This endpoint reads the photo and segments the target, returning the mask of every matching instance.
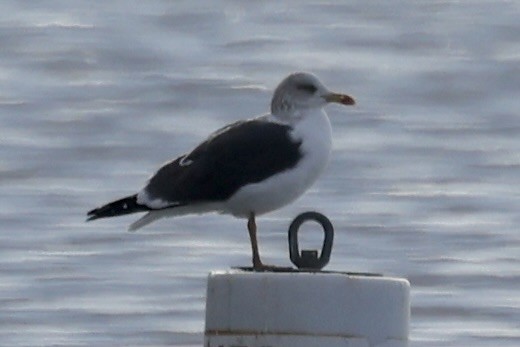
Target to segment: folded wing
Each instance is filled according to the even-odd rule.
[[[300,149],[301,142],[291,137],[292,128],[288,125],[269,122],[259,119],[235,122],[215,132],[205,141],[188,154],[180,157],[166,164],[151,178],[146,186],[138,195],[137,201],[153,209],[187,205],[192,203],[222,201],[227,199],[243,186],[252,183],[259,182],[271,176],[295,166],[302,156]]]

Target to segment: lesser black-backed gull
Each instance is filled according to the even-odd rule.
[[[88,221],[101,218],[118,216],[138,212],[147,213],[129,226],[129,230],[136,230],[160,218],[197,213],[216,212],[248,219],[247,223],[253,254],[252,260],[254,269],[265,268],[261,261],[257,245],[255,217],[282,207],[297,199],[309,188],[322,172],[328,162],[331,150],[331,127],[329,119],[323,109],[326,104],[332,102],[354,106],[354,99],[350,96],[329,91],[314,75],[307,73],[294,73],[285,78],[277,87],[272,98],[270,114],[236,122],[219,129],[191,151],[162,166],[149,180],[145,187],[138,193],[107,204],[88,212]]]

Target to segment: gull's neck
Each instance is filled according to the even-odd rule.
[[[276,110],[271,109],[271,115],[276,119],[280,121],[288,124],[293,125],[308,117],[314,117],[317,115],[322,115],[324,112],[323,107],[297,107],[289,106],[284,109],[280,108]]]

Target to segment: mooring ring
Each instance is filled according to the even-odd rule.
[[[291,262],[299,269],[320,270],[328,264],[332,249],[334,234],[334,229],[332,224],[326,216],[317,212],[310,211],[298,215],[291,223],[288,231],[289,251]],[[318,257],[318,250],[304,250],[300,253],[298,241],[298,232],[302,224],[307,221],[314,221],[318,223],[322,226],[325,236],[320,256]]]

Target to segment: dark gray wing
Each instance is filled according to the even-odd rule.
[[[254,119],[234,123],[215,132],[204,142],[199,145],[190,153],[180,157],[164,165],[149,181],[145,189],[147,195],[151,200],[160,199],[172,205],[185,205],[195,202],[225,201],[241,187],[247,184],[259,182],[271,176],[295,166],[302,156],[300,149],[301,141],[296,141],[290,137],[291,126],[269,122],[261,120]]]

